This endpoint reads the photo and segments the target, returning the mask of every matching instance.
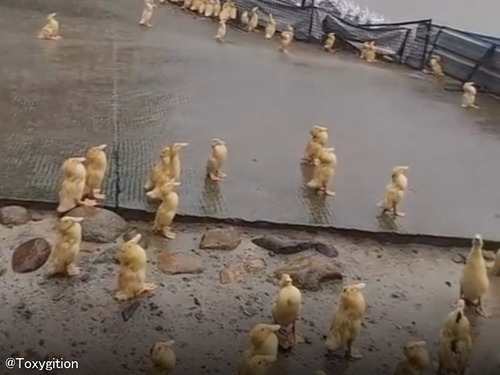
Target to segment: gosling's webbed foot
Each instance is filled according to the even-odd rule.
[[[394,214],[395,216],[400,217],[404,217],[406,214],[402,212],[395,211]]]
[[[80,268],[75,266],[74,264],[70,264],[67,268],[67,275],[72,277],[73,276],[77,276],[81,273],[81,269]]]
[[[93,198],[100,200],[104,200],[106,196],[105,195],[101,193],[101,189],[94,189],[93,194]]]
[[[220,171],[218,173],[218,177],[223,178],[227,177],[227,174]]]
[[[157,285],[153,283],[147,283],[145,284],[144,284],[139,294],[145,293],[151,291],[152,291],[157,288]]]
[[[323,192],[328,196],[332,196],[332,197],[336,195],[336,193],[332,191],[326,190]]]
[[[163,229],[162,233],[167,239],[171,239],[172,240],[176,238],[176,234],[172,232],[173,231],[169,228],[164,228],[166,229]]]
[[[359,350],[355,348],[352,348],[346,352],[346,358],[351,361],[363,359],[364,357],[360,352]]]
[[[131,299],[132,297],[126,293],[122,291],[118,291],[117,293],[116,291],[114,298],[118,301],[125,301]]]
[[[88,207],[93,207],[97,205],[97,202],[94,200],[89,199],[85,199],[85,200],[81,202],[82,205]]]
[[[221,179],[220,177],[216,176],[217,175],[213,173],[209,173],[208,177],[212,180],[215,181],[220,181]]]

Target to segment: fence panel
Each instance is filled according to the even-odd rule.
[[[293,26],[295,33],[295,38],[299,40],[309,40],[313,7],[301,7],[302,1],[295,2],[290,0],[234,0],[238,10],[238,18],[243,11],[249,11],[254,7],[259,7],[259,26],[266,26],[268,19],[268,14],[272,14],[277,24],[276,27],[277,31],[283,31],[287,25]]]
[[[324,18],[322,29],[324,33],[334,32],[338,38],[360,50],[362,42],[374,40],[380,54],[392,57],[397,61],[401,61],[403,56],[405,46],[408,36],[411,31],[409,28],[400,26],[370,25],[356,25],[335,16],[329,15]]]

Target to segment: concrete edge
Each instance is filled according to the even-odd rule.
[[[351,228],[347,228],[306,224],[293,224],[263,220],[250,220],[239,218],[222,218],[210,216],[204,216],[179,214],[175,216],[175,222],[190,224],[223,224],[241,227],[247,227],[261,229],[271,229],[294,230],[319,233],[317,232],[331,233],[356,239],[369,239],[381,242],[387,242],[395,244],[418,244],[445,247],[471,247],[471,238],[445,236],[430,234],[425,234],[403,233],[383,231],[373,231]],[[100,208],[105,208],[116,213],[127,220],[146,221],[153,221],[155,213],[133,208],[117,207],[106,205],[99,205]],[[47,201],[35,201],[27,199],[10,199],[0,198],[0,207],[8,206],[12,205],[23,206],[29,209],[55,211],[58,203]],[[500,249],[500,241],[484,239],[484,250],[495,250]]]
[[[175,216],[175,221],[180,223],[207,224],[223,224],[241,227],[247,227],[264,229],[298,230],[298,231],[331,233],[356,239],[369,239],[381,242],[387,242],[395,244],[419,244],[443,247],[458,247],[467,248],[471,246],[471,238],[424,234],[402,233],[386,231],[374,231],[328,226],[301,224],[293,224],[260,220],[253,221],[240,218],[219,218],[217,217],[180,214]],[[154,221],[154,213],[143,210],[105,205],[99,205],[100,208],[105,208],[118,214],[127,220],[144,221]],[[11,205],[23,206],[29,209],[36,209],[56,212],[57,203],[49,201],[38,201],[18,199],[10,199],[0,198],[0,207]],[[500,248],[500,241],[484,239],[484,249],[495,251]]]

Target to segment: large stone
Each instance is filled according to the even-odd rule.
[[[187,273],[195,274],[203,272],[204,268],[201,258],[193,254],[182,252],[176,252],[162,251],[158,256],[158,265],[160,270],[165,273],[170,275],[181,274],[189,274]]]
[[[247,275],[251,274],[255,274],[266,269],[266,264],[264,260],[260,258],[250,258],[244,261],[232,264],[228,266],[219,272],[219,278],[221,284],[227,284],[242,281]]]
[[[84,219],[81,224],[82,226],[82,237],[84,241],[96,243],[108,243],[115,240],[130,227],[128,224],[123,218],[111,211],[102,208],[81,206],[74,209],[67,213],[66,216],[83,217]]]
[[[7,226],[15,225],[13,226],[21,225],[25,224],[31,221],[32,217],[30,213],[26,208],[19,206],[7,206],[0,209],[0,223]]]
[[[219,227],[215,228],[209,229],[203,235],[199,245],[200,249],[219,250],[233,250],[237,248],[241,241],[240,235],[235,228],[231,227]]]
[[[50,244],[44,238],[34,238],[22,244],[18,247],[15,250],[12,257],[12,269],[18,273],[25,273],[35,271],[44,265],[50,256],[51,248]]]
[[[276,236],[264,236],[257,238],[251,240],[256,245],[277,254],[286,254],[284,255],[294,254],[305,251],[312,250],[331,258],[339,256],[336,247],[330,246],[318,241],[304,241],[289,239],[284,240]]]
[[[292,257],[286,265],[278,269],[274,273],[279,279],[284,274],[289,274],[297,287],[313,291],[317,291],[321,289],[320,282],[327,280],[342,280],[342,266],[335,260],[313,252],[305,252]]]

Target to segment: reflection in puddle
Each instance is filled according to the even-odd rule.
[[[204,215],[215,215],[224,211],[224,201],[223,196],[221,192],[220,184],[206,177],[205,177],[202,195],[200,201],[200,208]]]
[[[332,224],[334,217],[329,208],[327,203],[327,199],[334,199],[334,198],[316,194],[314,190],[307,187],[306,185],[312,177],[313,168],[305,163],[300,165],[302,176],[302,185],[298,194],[303,202],[304,201],[308,208],[310,217],[309,220],[310,224]]]

